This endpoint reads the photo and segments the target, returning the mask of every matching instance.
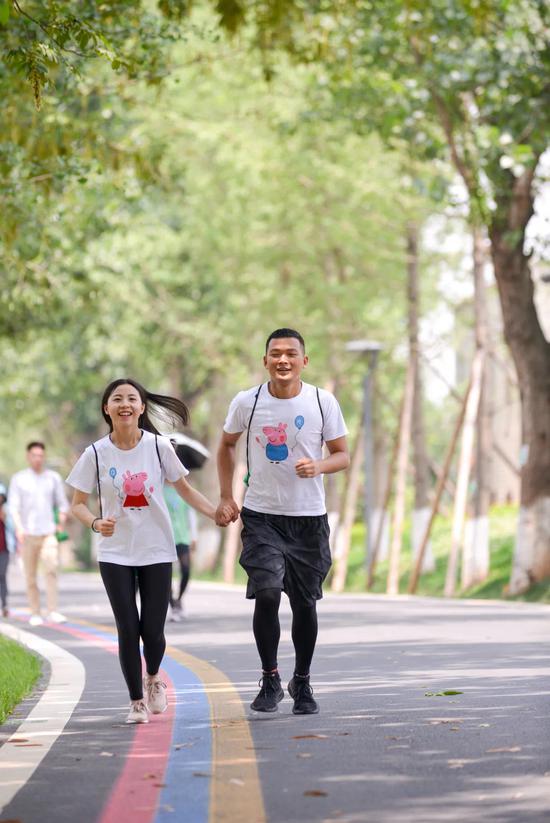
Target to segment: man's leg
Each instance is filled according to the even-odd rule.
[[[28,535],[24,538],[22,555],[25,574],[28,601],[32,616],[39,616],[40,612],[40,596],[37,584],[37,571],[43,537]]]
[[[57,612],[58,597],[57,588],[57,573],[59,561],[59,549],[58,542],[55,535],[47,535],[43,540],[41,550],[41,558],[46,584],[46,593],[47,611],[50,613]]]
[[[304,677],[309,676],[311,663],[313,657],[318,631],[318,625],[316,603],[310,604],[291,601],[292,617],[292,638],[295,650],[295,674]]]
[[[288,691],[294,701],[293,714],[317,714],[320,708],[313,697],[313,691],[310,685],[310,667],[316,643],[318,627],[316,601],[311,604],[291,599],[292,617],[292,638],[295,650],[295,667],[294,674],[288,685]]]
[[[263,672],[267,673],[277,670],[277,655],[280,636],[280,624],[278,615],[281,598],[281,590],[274,588],[268,588],[256,592],[253,622],[253,631],[259,655],[261,660]]]
[[[277,588],[266,588],[255,592],[255,607],[253,621],[253,631],[262,664],[262,677],[260,683],[261,687],[259,693],[251,704],[252,710],[260,712],[273,712],[277,710],[278,704],[284,695],[277,666],[277,655],[280,636],[280,626],[278,614],[281,597],[281,590]]]

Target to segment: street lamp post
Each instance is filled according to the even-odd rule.
[[[374,375],[382,345],[378,342],[373,340],[355,340],[345,344],[348,351],[367,355],[367,369],[363,382],[363,415],[364,437],[364,511],[365,533],[365,567],[367,572],[373,550],[373,536],[372,517],[374,506],[374,451],[373,438],[372,407]]]

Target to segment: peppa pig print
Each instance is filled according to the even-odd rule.
[[[123,508],[134,510],[149,506],[148,498],[154,492],[154,487],[150,486],[147,490],[144,483],[148,476],[146,472],[140,472],[132,474],[129,470],[122,475],[122,488],[124,496]]]
[[[286,444],[287,438],[286,430],[288,425],[287,423],[279,423],[278,426],[266,426],[262,428],[263,433],[267,439],[267,444],[265,444],[266,454],[267,459],[273,463],[280,463],[288,458],[288,448]],[[262,445],[260,438],[256,438],[257,442]]]

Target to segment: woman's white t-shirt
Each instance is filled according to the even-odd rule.
[[[114,518],[116,522],[114,534],[109,537],[100,536],[98,542],[98,560],[130,566],[140,566],[163,562],[172,562],[177,559],[173,531],[163,492],[164,480],[174,482],[187,475],[188,471],[180,461],[168,439],[161,436],[157,436],[158,454],[154,434],[143,430],[141,441],[132,449],[126,450],[117,448],[107,435],[94,444],[97,451],[103,518]],[[93,446],[88,446],[67,477],[67,483],[82,492],[90,493],[97,489],[97,468]]]
[[[292,516],[319,515],[326,513],[323,477],[301,478],[296,475],[296,462],[301,458],[321,459],[323,441],[330,441],[346,435],[347,429],[338,402],[332,394],[324,390],[303,382],[299,395],[287,399],[277,398],[270,394],[267,384],[262,384],[250,426],[249,439],[249,459],[250,475],[244,503],[245,507],[258,512]],[[238,393],[231,403],[224,426],[225,433],[244,432],[248,427],[258,389],[257,387]]]

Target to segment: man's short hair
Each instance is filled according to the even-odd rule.
[[[40,441],[31,441],[27,446],[26,451],[28,452],[34,448],[41,448],[44,452],[46,449],[46,447],[44,443]]]
[[[270,341],[274,339],[285,338],[294,338],[299,341],[305,354],[305,343],[303,338],[299,332],[293,329],[287,328],[282,328],[276,330],[271,333],[267,339],[266,344],[266,354],[268,349]]]

